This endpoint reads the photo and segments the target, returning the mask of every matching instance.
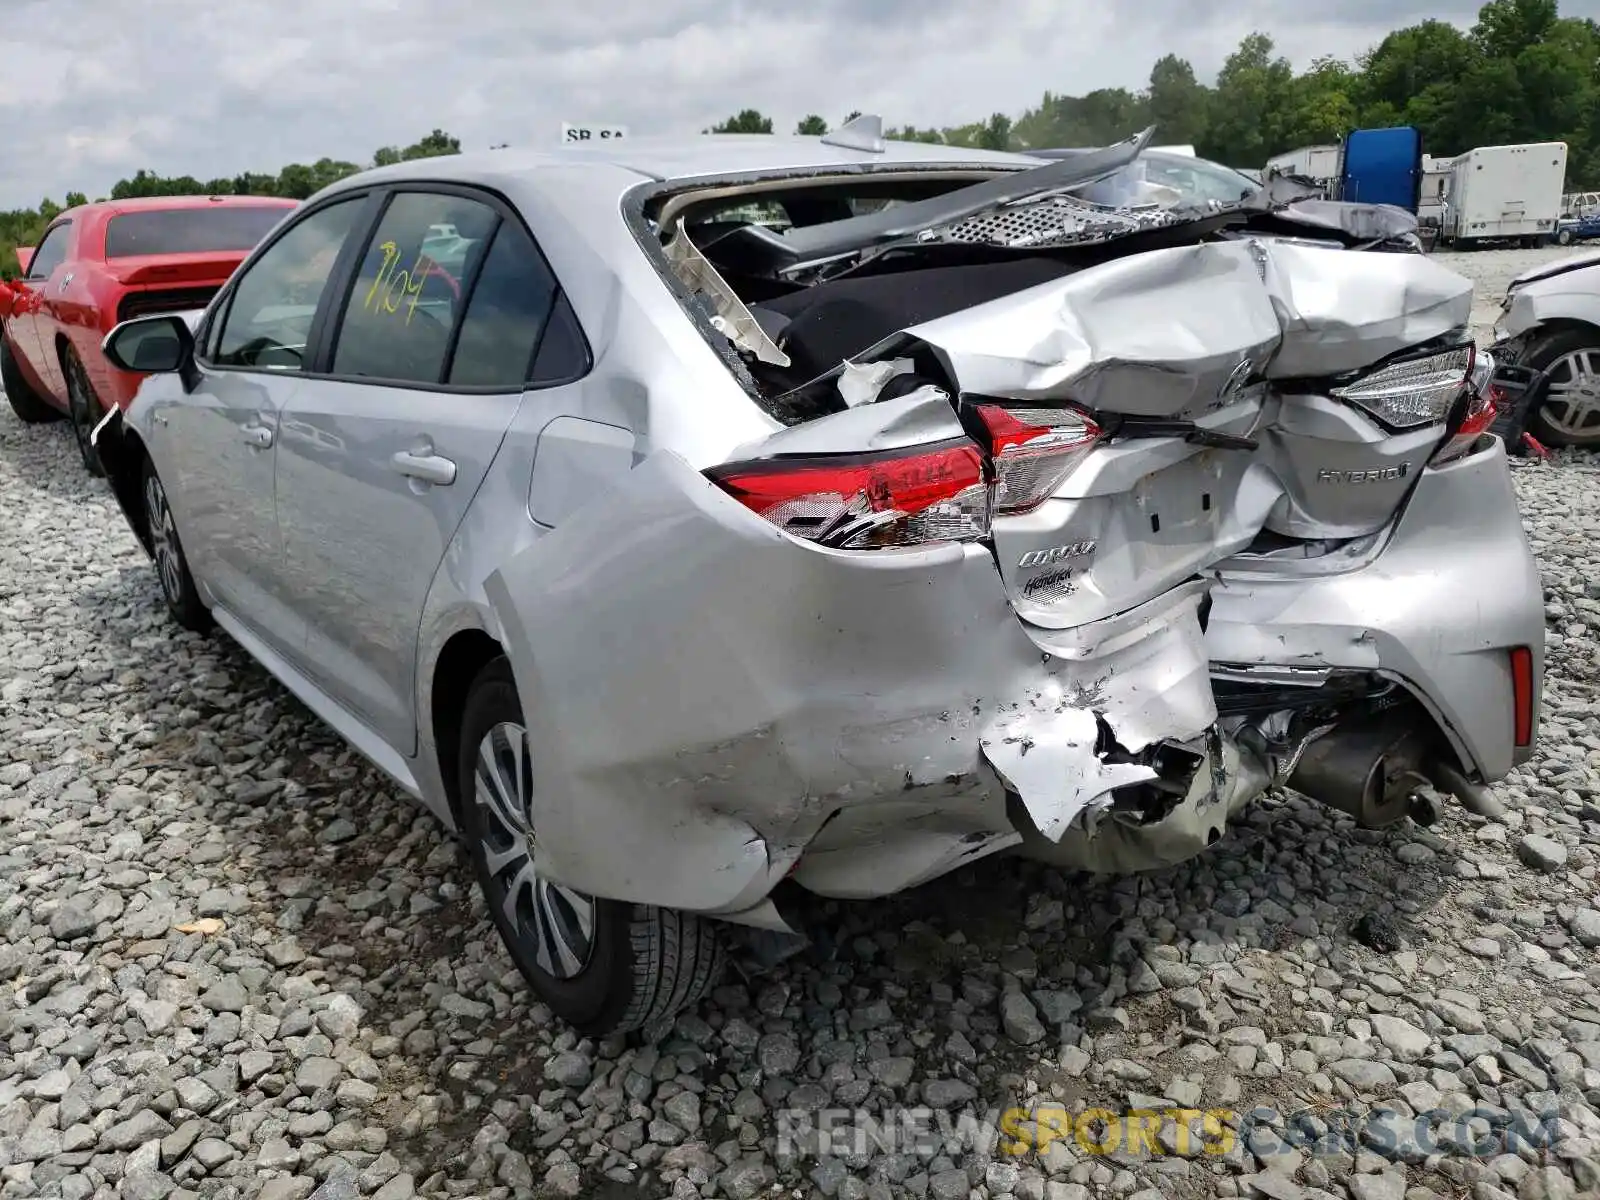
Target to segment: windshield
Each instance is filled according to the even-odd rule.
[[[106,226],[106,257],[110,259],[141,256],[202,252],[242,252],[251,250],[289,210],[285,206],[251,205],[220,205],[206,208],[182,208],[134,212],[113,217]]]

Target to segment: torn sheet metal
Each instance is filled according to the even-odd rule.
[[[1156,771],[1141,764],[1107,762],[1095,752],[1103,719],[1122,748],[1134,754],[1161,740],[1188,740],[1201,736],[1218,718],[1198,612],[1209,585],[1195,580],[1127,613],[1090,625],[1061,631],[1028,630],[1036,643],[1055,658],[1054,670],[1045,686],[1030,690],[1025,702],[994,719],[979,737],[984,756],[1020,799],[1035,827],[1047,840],[1057,841],[1084,812],[1108,806],[1113,789],[1156,779]]]
[[[1187,740],[1201,735],[1217,718],[1208,657],[1198,615],[1210,585],[1204,580],[1193,580],[1128,611],[1091,624],[1056,630],[1027,626],[1033,642],[1062,663],[1056,674],[1063,698],[1108,715],[1120,745],[1135,753],[1162,739]]]
[[[714,313],[712,324],[736,345],[766,362],[782,368],[790,365],[790,358],[768,335],[735,292],[721,277],[717,270],[693,242],[681,218],[663,251],[683,284],[691,293],[708,299]]]
[[[1065,399],[1095,408],[1133,415],[1192,417],[1226,401],[1253,374],[1285,378],[1340,374],[1466,325],[1471,309],[1471,282],[1421,255],[1362,254],[1263,238],[1157,250],[1108,263],[905,330],[938,351],[963,392],[1016,399]]]
[[[1266,372],[1271,379],[1334,376],[1366,367],[1380,359],[1468,326],[1472,310],[1472,283],[1424,255],[1357,253],[1267,242],[1265,246],[1265,281],[1283,330],[1282,344]]]
[[[1116,788],[1156,780],[1156,770],[1140,764],[1108,764],[1094,753],[1100,731],[1094,713],[1057,702],[1033,702],[999,720],[980,740],[986,758],[1022,802],[1042,834],[1049,840],[1059,840],[1073,820],[1094,801],[1109,802],[1109,793]]]
[[[908,329],[907,333],[937,348],[964,393],[1019,399],[1061,399],[1135,415],[1179,416],[1200,413],[1215,405],[1242,362],[1264,361],[1277,345],[1281,331],[1251,243],[1218,243],[1158,250],[1121,259]]]
[[[838,390],[845,405],[852,408],[876,401],[889,381],[898,376],[911,373],[915,366],[911,359],[891,359],[868,363],[844,362],[837,381]]]

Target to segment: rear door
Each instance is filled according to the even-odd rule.
[[[64,398],[65,390],[61,367],[54,354],[53,342],[45,337],[46,311],[52,288],[60,286],[61,269],[67,258],[71,240],[72,221],[63,219],[48,229],[34,251],[25,274],[11,285],[16,297],[11,318],[6,324],[9,340],[16,351],[27,363],[32,373],[53,397]]]
[[[284,406],[276,469],[277,507],[291,602],[307,628],[304,662],[322,688],[402,754],[415,751],[414,669],[422,609],[431,581],[521,402],[540,336],[555,299],[555,282],[525,227],[499,200],[473,190],[428,186],[395,190],[368,243],[318,362],[326,374],[305,381]]]

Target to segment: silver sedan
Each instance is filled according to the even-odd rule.
[[[494,920],[520,970],[552,1010],[586,1033],[658,1026],[710,987],[730,949],[761,966],[803,946],[786,892],[868,900],[923,883],[985,856],[1016,848],[1068,866],[1137,871],[1203,852],[1241,805],[1285,779],[1375,825],[1398,819],[1428,780],[1482,807],[1483,787],[1531,754],[1542,665],[1540,593],[1467,349],[1450,340],[1471,302],[1463,279],[1294,213],[1100,205],[1076,193],[1132,163],[1150,135],[1061,161],[883,141],[870,117],[823,139],[722,136],[424,160],[363,172],[314,196],[272,231],[204,312],[128,321],[105,339],[112,360],[150,375],[134,404],[95,431],[109,480],[181,626],[223,629],[356,748],[464,837]]]

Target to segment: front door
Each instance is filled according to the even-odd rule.
[[[320,685],[400,753],[414,754],[416,646],[423,608],[433,577],[521,402],[536,345],[555,296],[553,279],[525,229],[500,203],[470,191],[397,190],[372,236],[325,354],[326,377],[306,380],[284,407],[276,471],[277,506],[292,603],[307,625],[306,664]]]
[[[45,337],[46,313],[53,278],[68,256],[72,230],[70,221],[61,221],[49,228],[35,249],[24,276],[10,285],[14,295],[12,316],[6,324],[8,337],[14,350],[26,362],[30,372],[50,396],[65,398],[64,377],[51,340]]]
[[[275,508],[274,473],[284,408],[303,383],[309,335],[339,252],[360,215],[366,196],[357,195],[311,211],[289,226],[239,276],[220,305],[197,356],[198,383],[181,402],[152,410],[153,434],[160,439],[164,467],[177,473],[169,492],[194,573],[215,600],[281,653],[298,659],[304,643],[304,625],[284,600],[282,551]]]

